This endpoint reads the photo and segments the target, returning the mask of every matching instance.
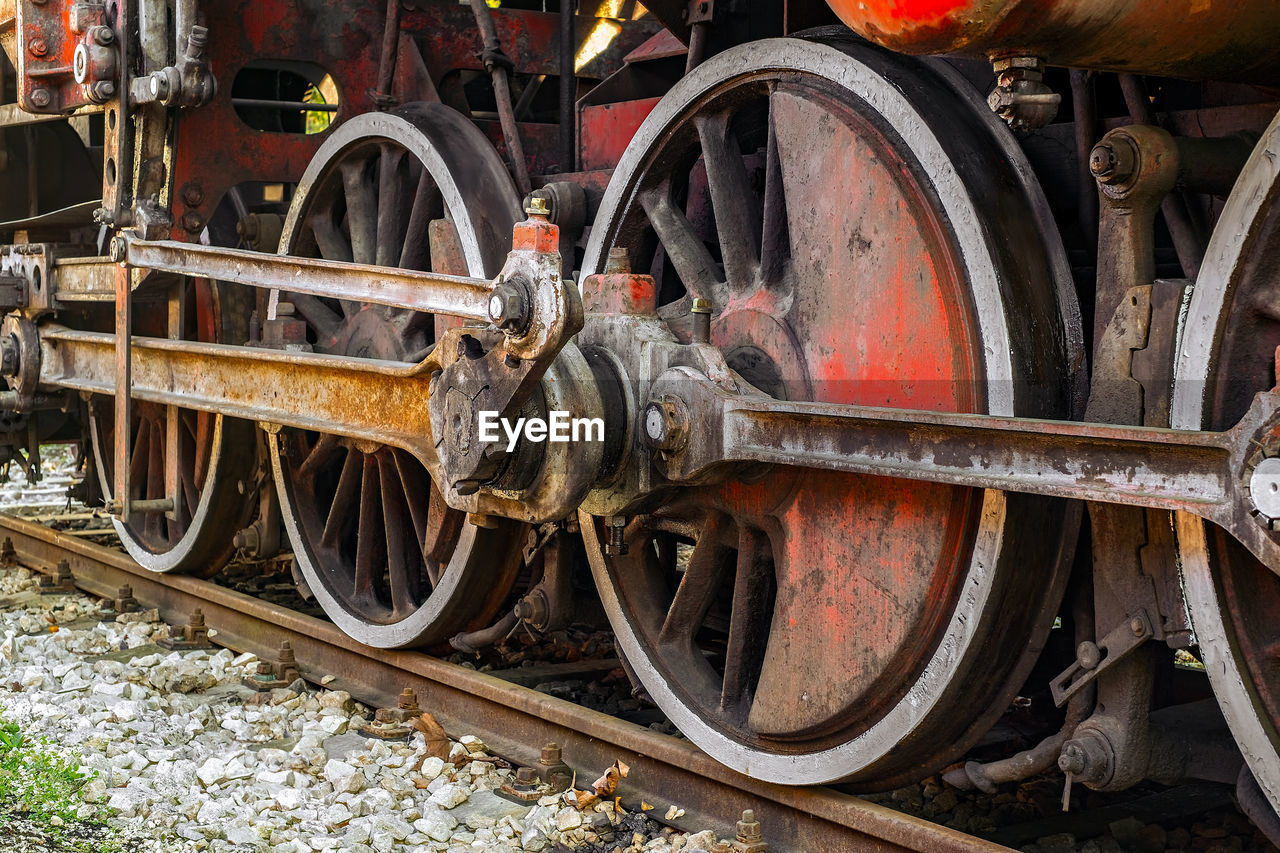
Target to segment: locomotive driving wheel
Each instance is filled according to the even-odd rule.
[[[123,546],[134,560],[150,571],[207,574],[220,570],[233,555],[232,534],[242,526],[251,506],[239,490],[240,481],[249,476],[255,462],[254,424],[210,413],[135,401],[132,410],[130,491],[132,500],[177,498],[173,512],[132,513],[127,523],[114,518],[114,525]],[[189,278],[174,286],[184,288],[181,337],[186,340],[242,343],[247,338],[249,309],[243,304],[244,292],[236,285]],[[113,489],[114,406],[108,397],[95,397],[90,403],[90,436],[103,495],[110,499]],[[135,323],[136,334],[167,337],[167,311],[142,314]],[[177,495],[168,494],[167,468],[174,453]],[[169,431],[170,418],[176,420],[176,431]]]
[[[424,466],[402,449],[325,434],[285,429],[269,443],[283,517],[300,571],[326,613],[347,633],[367,645],[385,648],[432,644],[486,624],[508,593],[519,565],[523,529],[513,521],[482,529],[448,506]],[[510,244],[512,226],[520,217],[519,200],[503,165],[479,130],[455,111],[437,104],[414,104],[390,114],[366,114],[344,123],[320,148],[301,181],[284,226],[282,252],[303,256],[485,277],[498,273]],[[421,360],[434,341],[436,324],[445,318],[372,304],[326,300],[299,294],[273,294],[272,300],[287,301],[306,324],[310,343],[318,352],[397,361]]]
[[[780,39],[730,50],[704,63],[673,88],[640,128],[613,177],[592,232],[583,271],[599,271],[610,247],[626,247],[636,271],[656,276],[662,315],[676,336],[689,341],[692,299],[712,302],[711,338],[732,368],[763,393],[782,398],[1007,415],[1069,418],[1080,358],[1078,309],[1043,198],[1011,136],[951,71],[854,43]],[[652,697],[688,737],[723,763],[755,777],[794,785],[844,780],[881,790],[920,778],[959,756],[995,720],[1020,686],[1054,622],[1076,532],[1074,508],[1042,498],[882,478],[755,466],[723,485],[686,488],[632,515],[624,533],[627,554],[607,553],[604,519],[582,524],[596,580],[623,652]]]
[[[1274,270],[1280,262],[1280,189],[1274,153],[1280,142],[1280,120],[1271,123],[1238,179],[1216,225],[1193,290],[1176,362],[1171,421],[1173,428],[1226,430],[1246,412],[1255,394],[1276,386],[1275,361],[1280,339],[1280,310]],[[1225,717],[1249,767],[1273,808],[1280,812],[1280,612],[1280,576],[1253,557],[1225,531],[1194,516],[1180,512],[1176,521],[1183,585],[1199,653]]]

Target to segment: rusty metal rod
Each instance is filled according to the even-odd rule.
[[[396,68],[399,39],[400,0],[388,0],[386,10],[375,98],[388,104],[392,99],[392,82]]]
[[[451,736],[478,735],[495,753],[518,764],[535,765],[542,745],[553,741],[562,747],[564,759],[583,778],[590,778],[620,758],[631,770],[619,792],[625,805],[636,810],[641,800],[662,807],[675,803],[687,812],[673,823],[683,829],[715,828],[721,836],[733,836],[733,822],[744,809],[753,809],[773,850],[864,850],[945,853],[1008,853],[1008,848],[826,788],[773,785],[746,777],[724,767],[689,743],[417,652],[376,650],[353,641],[332,624],[191,577],[147,571],[122,554],[19,518],[0,515],[0,530],[11,538],[19,559],[30,566],[53,566],[64,557],[70,564],[78,587],[101,598],[115,598],[118,588],[128,583],[140,604],[156,608],[170,624],[185,624],[193,608],[201,608],[218,644],[270,660],[284,639],[291,643],[302,677],[315,682],[331,674],[330,689],[344,689],[371,706],[394,706],[401,690],[409,686]]]
[[[130,347],[131,399],[229,415],[253,421],[335,434],[403,447],[429,467],[436,464],[427,405],[429,382],[422,365],[135,336]],[[51,326],[41,330],[41,384],[107,395],[116,394],[116,338],[112,335]]]
[[[128,241],[126,260],[130,265],[196,277],[203,277],[262,288],[384,305],[487,322],[491,283],[484,279],[256,252],[172,241],[147,241],[134,239]]]
[[[1174,244],[1184,277],[1195,280],[1204,257],[1205,243],[1202,235],[1197,234],[1189,214],[1187,200],[1182,194],[1170,194],[1161,202],[1161,211]],[[1120,74],[1119,79],[1123,95],[1131,117],[1136,123],[1158,126],[1157,118],[1142,82],[1137,76],[1130,74]]]
[[[843,413],[819,404],[790,404],[776,408],[735,407],[726,412],[724,426],[725,458],[742,461],[777,462],[826,469],[933,481],[973,487],[1010,490],[1077,499],[1204,513],[1231,500],[1229,463],[1236,445],[1227,434],[1061,422],[1038,421],[850,407]]]
[[[523,197],[531,191],[531,185],[524,153],[515,119],[506,65],[507,60],[501,49],[491,12],[485,0],[470,0],[470,5],[483,38],[484,62],[491,75],[497,108],[509,159],[517,188]]]
[[[576,137],[575,133],[577,84],[575,63],[576,59],[576,0],[560,0],[559,25],[560,46],[559,58],[559,130],[561,173],[568,173],[576,170]]]

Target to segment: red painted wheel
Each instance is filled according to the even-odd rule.
[[[712,340],[742,377],[773,397],[925,409],[1068,418],[1081,348],[1076,303],[1043,201],[1010,135],[949,72],[856,43],[834,45],[787,39],[751,44],[714,57],[677,85],[642,126],[616,171],[593,230],[584,270],[597,271],[610,246],[626,246],[637,268],[659,278],[663,318],[687,341],[690,300],[701,296],[713,301]],[[685,489],[632,518],[626,557],[604,555],[602,522],[584,525],[596,578],[622,648],[651,695],[686,735],[718,759],[753,776],[791,784],[846,780],[881,788],[922,776],[953,759],[980,736],[1021,685],[1053,621],[1074,537],[1073,508],[1042,498],[880,478],[778,468],[748,469],[727,485]]]

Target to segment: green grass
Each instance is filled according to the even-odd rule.
[[[34,739],[23,733],[17,724],[0,718],[0,812],[8,819],[22,822],[27,830],[38,832],[57,844],[55,849],[101,853],[120,849],[111,832],[102,822],[107,816],[106,807],[96,806],[88,819],[80,817],[80,809],[84,802],[79,791],[96,773],[80,773],[77,754],[57,750],[46,738]]]

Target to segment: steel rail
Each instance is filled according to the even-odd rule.
[[[715,828],[722,837],[733,837],[733,822],[743,809],[753,809],[774,851],[854,850],[947,853],[1008,850],[1004,847],[826,788],[796,788],[760,782],[727,769],[689,743],[417,652],[375,650],[357,643],[330,624],[194,578],[148,572],[121,553],[13,516],[0,515],[0,532],[10,538],[20,563],[46,571],[62,559],[69,561],[79,589],[109,599],[126,583],[144,606],[158,608],[163,619],[182,625],[193,608],[200,607],[221,646],[271,659],[283,640],[291,642],[302,676],[314,682],[333,675],[327,687],[345,690],[370,705],[393,705],[401,689],[408,686],[451,735],[476,734],[498,755],[520,764],[535,764],[543,743],[561,744],[565,761],[587,781],[619,758],[632,768],[622,787],[623,800],[633,808],[642,800],[654,805],[659,816],[669,804],[685,809],[685,815],[672,823],[690,829]]]
[[[123,242],[124,260],[132,266],[197,277],[202,277],[267,289],[383,305],[398,308],[461,317],[487,323],[491,282],[482,279],[320,259],[263,253],[173,241],[148,241],[118,235]],[[113,246],[113,257],[119,257],[120,247]]]

